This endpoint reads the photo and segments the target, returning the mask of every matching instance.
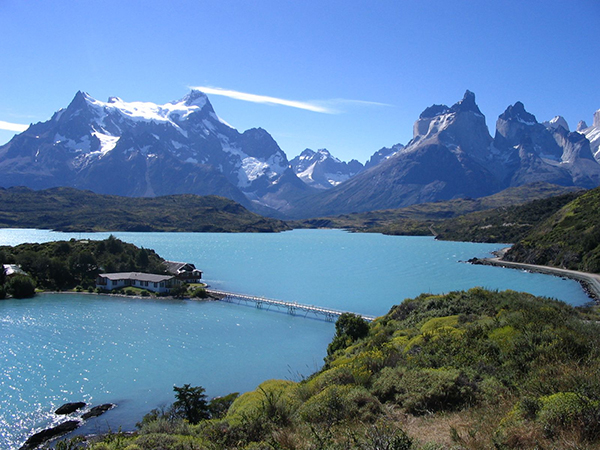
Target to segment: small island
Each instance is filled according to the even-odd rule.
[[[0,247],[0,265],[3,269],[0,273],[0,297],[27,298],[44,291],[69,291],[95,293],[108,293],[124,295],[189,297],[206,298],[205,284],[201,281],[202,271],[196,268],[194,264],[164,260],[152,250],[138,247],[122,241],[111,235],[106,239],[97,241],[91,240],[76,240],[51,242],[40,244],[22,244],[14,247],[6,246]]]

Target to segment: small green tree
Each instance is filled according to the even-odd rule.
[[[239,395],[239,393],[235,392],[222,397],[216,397],[209,401],[208,408],[209,412],[212,419],[218,419],[224,417],[232,404]]]
[[[345,348],[350,345],[355,341],[363,338],[367,336],[369,332],[369,326],[368,322],[358,315],[351,313],[343,313],[338,319],[336,323],[336,333],[333,340],[329,345],[327,350],[328,356],[331,355],[340,349]]]
[[[35,282],[31,277],[24,275],[14,275],[8,282],[7,285],[7,292],[15,298],[29,298],[35,296],[35,290],[36,286]]]
[[[190,384],[186,384],[182,387],[174,386],[176,400],[173,404],[173,415],[184,418],[193,424],[197,424],[202,420],[210,418],[210,413],[208,408],[208,404],[206,400],[205,390],[202,386],[191,387]]]

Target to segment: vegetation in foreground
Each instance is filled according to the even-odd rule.
[[[204,232],[273,232],[289,230],[289,226],[281,220],[266,218],[251,212],[238,203],[222,197],[212,196],[200,196],[188,194],[148,198],[123,197],[97,194],[72,188],[54,188],[38,191],[18,187],[6,189],[0,188],[0,228],[17,227],[51,229],[61,231],[138,231],[142,232],[159,231]]]
[[[84,445],[94,450],[207,449],[430,449],[600,449],[600,327],[596,321],[564,303],[513,291],[493,292],[476,288],[465,292],[453,292],[446,295],[422,295],[392,308],[389,313],[369,325],[354,315],[345,315],[336,323],[336,332],[322,370],[301,382],[271,380],[236,398],[230,406],[213,415],[208,409],[202,388],[176,388],[177,400],[169,412],[154,411],[142,420],[134,434],[114,433],[86,443],[61,443],[64,447]],[[197,415],[181,412],[185,397],[199,399]]]

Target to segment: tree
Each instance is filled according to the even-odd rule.
[[[222,418],[225,416],[233,402],[239,397],[239,393],[235,392],[222,397],[215,397],[209,402],[208,407],[209,412],[212,419],[217,419]]]
[[[142,248],[137,252],[136,259],[136,263],[139,269],[143,271],[144,270],[148,267],[149,262],[149,258],[147,250],[143,248]]]
[[[35,293],[36,284],[32,278],[28,276],[19,274],[14,276],[8,281],[7,286],[7,292],[15,298],[26,298],[33,297]]]
[[[333,340],[329,345],[327,351],[328,355],[332,355],[338,350],[346,347],[350,345],[355,341],[363,338],[367,336],[369,332],[369,326],[368,322],[358,315],[350,313],[343,313],[338,319],[336,323],[336,333]]]
[[[190,384],[186,384],[182,387],[174,386],[176,400],[173,404],[173,414],[187,420],[192,424],[197,424],[202,420],[210,418],[210,416],[204,388],[200,386],[195,387],[191,387]]]

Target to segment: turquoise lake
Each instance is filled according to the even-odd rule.
[[[76,294],[44,294],[28,300],[7,300],[0,303],[0,441],[6,443],[2,448],[17,449],[33,430],[48,426],[54,419],[51,411],[62,403],[81,400],[94,404],[113,402],[119,406],[85,425],[78,432],[93,433],[119,428],[131,429],[149,409],[168,405],[174,400],[172,386],[187,383],[204,386],[209,397],[250,390],[268,378],[299,380],[319,369],[335,329],[332,323],[227,303],[138,299]],[[373,315],[385,314],[391,306],[423,292],[440,293],[480,286],[490,289],[525,291],[555,298],[577,305],[590,301],[578,283],[556,277],[508,269],[472,265],[461,262],[473,257],[484,257],[504,245],[445,242],[426,237],[396,237],[373,234],[355,234],[337,230],[296,230],[275,234],[164,233],[112,233],[121,239],[158,252],[163,258],[193,263],[204,272],[205,281],[214,288]],[[42,230],[0,229],[0,246],[76,238],[104,239],[109,233],[60,233]]]

